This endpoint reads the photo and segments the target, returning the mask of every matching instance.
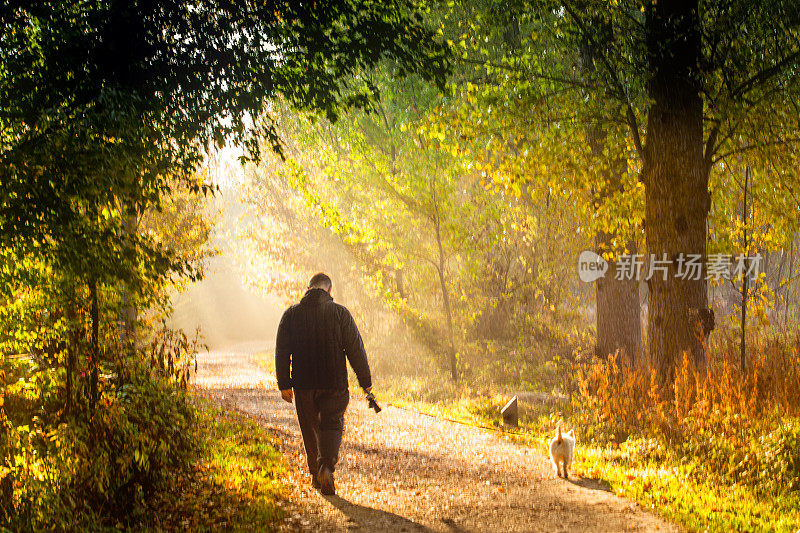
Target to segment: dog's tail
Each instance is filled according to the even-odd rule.
[[[561,429],[561,424],[559,423],[557,426],[557,442],[560,443],[563,441]]]

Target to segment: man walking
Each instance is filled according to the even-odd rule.
[[[291,403],[294,395],[295,405],[313,485],[326,495],[335,494],[333,473],[337,462],[344,424],[344,413],[349,402],[348,381],[345,356],[355,372],[360,386],[368,393],[371,389],[371,375],[362,339],[353,318],[345,307],[333,302],[331,294],[332,281],[325,273],[318,273],[311,278],[307,291],[301,301],[285,311],[278,327],[275,358],[278,387],[284,400]]]

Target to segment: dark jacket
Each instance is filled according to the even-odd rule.
[[[334,302],[330,294],[323,289],[315,288],[308,290],[300,302],[286,310],[278,327],[275,356],[277,381],[279,389],[348,389],[348,382],[345,356],[355,372],[361,387],[366,388],[371,387],[371,375],[362,339],[354,320],[346,308]]]

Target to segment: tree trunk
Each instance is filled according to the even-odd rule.
[[[99,342],[99,306],[97,288],[97,283],[93,280],[90,285],[91,310],[90,315],[92,329],[91,334],[91,365],[90,386],[91,408],[94,409],[99,398],[99,359],[100,355]]]
[[[444,272],[444,259],[439,226],[437,221],[436,228],[436,234],[439,251],[439,261],[438,274],[442,295],[445,314],[448,337],[449,364],[452,379],[455,383],[458,378],[457,358],[454,341],[453,322],[451,305]]]
[[[742,299],[741,306],[741,317],[740,360],[741,371],[745,373],[746,363],[746,332],[747,316],[748,294],[748,281],[747,256],[749,255],[747,226],[748,222],[748,189],[750,178],[750,168],[748,164],[745,170],[745,175],[743,199],[743,253],[742,251],[744,264],[742,270],[742,284],[741,295]]]
[[[14,475],[13,471],[8,473],[0,479],[0,523],[10,523],[15,514],[13,495]],[[10,453],[12,449],[8,440],[12,427],[6,416],[2,403],[0,403],[0,460],[4,463],[11,460]]]
[[[65,395],[65,414],[68,415],[72,414],[74,407],[74,381],[73,381],[79,345],[80,333],[77,324],[77,292],[74,285],[70,287],[67,298],[65,314],[67,322],[68,339],[67,354],[65,365],[66,374]]]
[[[618,280],[614,275],[616,268],[616,262],[612,260],[605,276],[595,281],[597,340],[594,353],[599,357],[605,357],[620,350],[632,361],[636,358],[640,350],[641,336],[641,326],[639,294],[639,281],[635,279]],[[593,196],[597,205],[602,205],[608,196],[621,189],[621,176],[627,166],[627,160],[622,156],[608,157],[607,135],[600,123],[594,123],[588,128],[587,137],[595,166],[600,169],[606,185]],[[580,53],[583,78],[588,85],[594,85],[596,68],[597,50],[587,37],[582,44]],[[615,235],[599,231],[595,235],[596,252],[601,255],[608,250],[614,251],[612,242]],[[604,23],[592,17],[591,21],[592,27]],[[632,250],[636,248],[635,243],[629,243],[628,249]]]
[[[794,237],[790,245],[789,265],[788,267],[787,282],[785,290],[785,298],[784,321],[784,328],[788,330],[790,313],[790,289],[794,272]]]
[[[453,381],[456,382],[458,378],[457,358],[454,339],[452,309],[446,282],[445,273],[446,264],[441,235],[441,223],[439,215],[437,199],[434,185],[432,180],[431,184],[434,213],[433,220],[438,252],[438,265],[437,270],[441,289],[447,329],[448,339],[448,356],[451,375]]]
[[[651,362],[663,378],[672,381],[675,367],[683,352],[689,352],[699,366],[706,363],[705,347],[708,335],[713,328],[713,312],[708,308],[705,272],[696,279],[678,279],[679,255],[697,254],[706,262],[707,218],[710,206],[708,187],[709,166],[704,158],[702,117],[703,107],[697,73],[700,60],[700,37],[698,11],[698,0],[690,1],[654,2],[648,5],[646,16],[647,50],[653,76],[649,85],[649,95],[653,102],[647,116],[647,133],[642,172],[645,189],[645,232],[647,252],[662,260],[664,253],[670,262],[665,280],[660,273],[649,279],[648,337]]]
[[[120,334],[120,338],[123,349],[128,350],[130,356],[134,356],[136,347],[136,333],[137,311],[127,286],[123,284],[121,295],[121,314],[120,319],[121,323]],[[126,215],[122,225],[124,239],[131,239],[131,235],[135,236],[137,223],[137,216],[135,211]]]
[[[396,286],[398,294],[401,299],[406,299],[406,294],[403,273],[401,269],[395,269],[395,278]]]
[[[121,292],[121,319],[120,338],[123,349],[129,350],[129,355],[134,355],[136,343],[136,331],[137,311],[131,300],[131,296],[127,286],[123,285]]]
[[[15,512],[13,501],[13,493],[14,473],[8,473],[0,481],[0,518],[2,518],[4,522],[9,523],[14,516]]]
[[[452,379],[455,383],[458,379],[458,373],[456,352],[454,343],[453,324],[452,314],[449,296],[443,272],[439,269],[439,277],[442,293],[447,325],[448,337],[449,364]]]
[[[783,306],[785,303],[785,299],[781,294],[783,287],[782,281],[787,259],[787,255],[784,250],[780,250],[780,261],[776,278],[774,292],[775,296],[774,305],[777,326],[781,328],[781,314],[783,310]]]
[[[632,363],[641,351],[641,319],[639,295],[639,280],[615,280],[616,261],[609,261],[609,267],[606,276],[598,279],[596,283],[596,302],[597,342],[595,348],[595,352],[598,357],[605,357],[617,351],[623,352]],[[604,233],[597,237],[598,242],[609,237]]]

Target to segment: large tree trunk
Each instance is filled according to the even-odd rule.
[[[674,376],[675,365],[683,352],[690,352],[698,365],[706,363],[705,346],[707,337],[713,327],[713,315],[708,307],[705,268],[698,279],[680,279],[676,276],[680,254],[699,254],[704,264],[706,259],[707,216],[711,205],[708,187],[708,168],[703,152],[702,103],[697,73],[700,60],[700,37],[698,11],[698,1],[655,2],[648,6],[646,21],[648,55],[653,75],[648,90],[653,103],[647,118],[647,133],[642,173],[646,197],[645,228],[647,252],[661,259],[665,253],[669,263],[666,280],[659,273],[649,279],[648,338],[651,361],[664,379],[671,380]]]
[[[596,283],[596,299],[597,341],[595,348],[595,352],[598,357],[605,357],[618,351],[623,352],[632,363],[639,353],[641,348],[641,319],[639,295],[639,280],[617,280],[614,275],[617,264],[613,261],[609,261],[609,267],[606,276],[598,279]],[[603,239],[608,239],[608,235],[602,234],[597,237],[599,251],[602,247],[601,243]]]

